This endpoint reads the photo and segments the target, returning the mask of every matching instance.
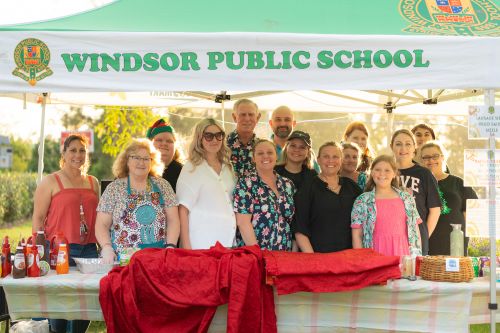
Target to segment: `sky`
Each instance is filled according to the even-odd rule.
[[[32,22],[58,18],[86,11],[106,4],[113,1],[111,0],[6,0],[0,0],[0,25]],[[0,135],[13,135],[19,138],[29,139],[33,141],[38,141],[40,133],[41,113],[41,105],[28,103],[25,109],[23,101],[6,98],[0,98]],[[59,136],[61,130],[63,130],[59,120],[64,112],[70,106],[48,106],[46,113],[46,134],[55,138]]]

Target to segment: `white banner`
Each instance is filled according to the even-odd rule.
[[[0,37],[0,92],[146,91],[223,90],[357,89],[478,88],[500,87],[500,66],[494,63],[496,54],[500,54],[500,45],[497,38],[482,37],[420,36],[378,36],[240,33],[162,33],[90,32],[1,32]]]
[[[489,107],[485,105],[479,106],[469,106],[468,129],[468,140],[477,139],[488,139],[491,135],[495,136],[500,137],[500,108],[493,106]]]
[[[489,199],[468,199],[466,205],[466,233],[468,237],[482,237],[489,238]],[[500,222],[500,205],[496,205],[496,220]],[[496,239],[500,239],[500,228],[496,228]]]
[[[464,149],[464,185],[467,186],[485,187],[489,186],[488,154],[489,149]],[[494,164],[495,170],[495,187],[500,187],[500,150],[495,150],[495,155],[496,159]]]

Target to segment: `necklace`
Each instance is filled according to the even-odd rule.
[[[324,176],[320,174],[319,176],[321,180],[325,182],[327,185],[327,189],[337,194],[338,194],[341,186],[339,182],[339,179],[337,179],[337,183],[336,186],[334,186],[330,185],[328,181],[325,176]]]

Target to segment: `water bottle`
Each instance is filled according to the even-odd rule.
[[[451,224],[452,228],[453,228],[451,233],[450,234],[450,256],[455,257],[459,257],[464,256],[464,234],[461,229],[461,224]]]

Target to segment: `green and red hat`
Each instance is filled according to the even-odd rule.
[[[152,140],[156,135],[164,132],[168,132],[174,134],[174,130],[173,127],[166,123],[164,119],[158,119],[152,126],[148,128],[146,135],[148,139]]]

